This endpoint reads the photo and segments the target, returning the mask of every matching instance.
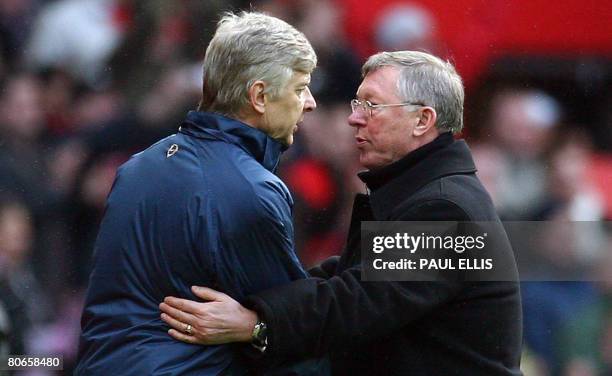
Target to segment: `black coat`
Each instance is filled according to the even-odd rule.
[[[364,220],[408,221],[494,221],[498,219],[490,198],[475,174],[476,170],[466,142],[453,140],[451,134],[445,134],[397,162],[380,170],[362,173],[361,177],[373,191],[370,195],[358,195],[355,201],[347,246],[340,259],[332,258],[310,272],[314,277],[250,296],[248,303],[268,325],[269,346],[266,357],[270,359],[301,357],[330,353],[335,374],[366,375],[521,375],[519,368],[522,336],[522,318],[518,282],[365,282],[361,280],[359,241],[360,222]]]

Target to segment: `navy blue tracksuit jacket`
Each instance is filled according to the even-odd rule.
[[[94,262],[81,323],[82,333],[76,375],[204,375],[221,373],[229,367],[239,368],[229,345],[200,346],[181,343],[167,335],[168,326],[160,319],[159,303],[168,295],[195,299],[190,290],[191,285],[202,285],[220,289],[240,301],[249,294],[308,276],[294,253],[291,196],[283,182],[274,174],[283,146],[263,133],[236,120],[209,113],[191,111],[177,133],[162,140],[132,158],[119,168],[108,202],[94,250]]]

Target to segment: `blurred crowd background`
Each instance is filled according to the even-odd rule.
[[[271,0],[267,1],[209,0],[0,0],[0,354],[62,354],[67,374],[75,361],[82,301],[87,282],[93,243],[116,168],[133,154],[177,130],[186,112],[196,107],[200,97],[201,61],[222,10],[256,9],[283,18],[305,33],[318,53],[320,63],[310,86],[319,108],[307,116],[294,145],[284,156],[280,173],[294,195],[297,251],[307,266],[342,250],[353,195],[365,189],[355,175],[359,171],[352,129],[346,124],[350,102],[360,81],[360,67],[368,55],[380,50],[417,49],[431,52],[454,62],[466,85],[466,128],[463,134],[472,148],[480,174],[504,220],[550,221],[549,240],[542,257],[550,259],[553,269],[581,263],[588,272],[590,281],[523,283],[525,346],[523,366],[526,375],[612,375],[612,229],[605,221],[612,218],[612,6],[605,0],[570,0],[559,2],[540,0],[369,1],[365,0]],[[590,234],[572,232],[571,221],[594,221]]]

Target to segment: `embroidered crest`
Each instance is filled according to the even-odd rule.
[[[179,150],[179,146],[176,144],[172,144],[168,150],[166,156],[168,158],[172,156]]]

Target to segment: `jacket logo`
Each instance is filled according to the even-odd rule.
[[[174,155],[179,150],[179,146],[176,144],[172,144],[168,150],[166,156],[168,158]]]

